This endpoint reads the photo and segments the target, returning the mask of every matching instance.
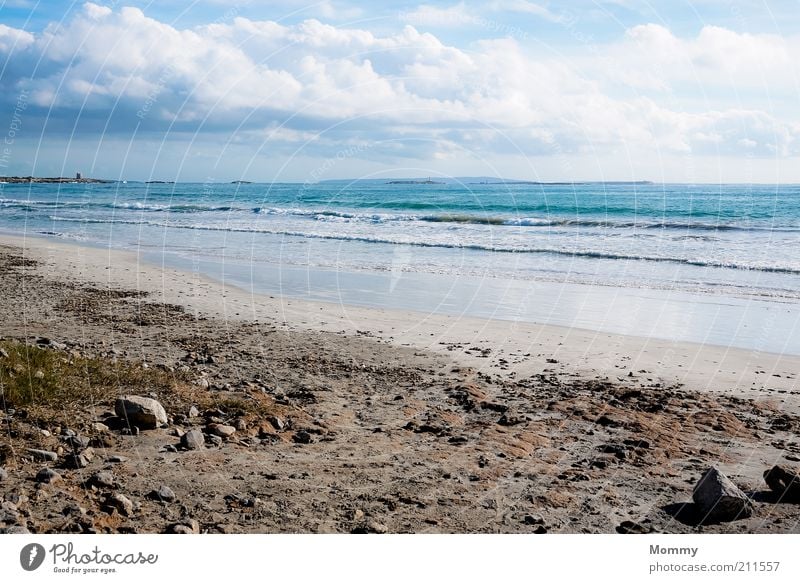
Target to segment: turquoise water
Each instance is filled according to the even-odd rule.
[[[356,304],[407,307],[578,325],[616,331],[603,307],[637,290],[660,290],[683,306],[725,299],[727,319],[749,310],[748,326],[757,328],[760,314],[751,301],[770,302],[772,321],[795,323],[800,287],[800,186],[617,184],[545,185],[523,184],[388,184],[384,181],[344,181],[318,184],[128,184],[0,185],[0,229],[139,251],[152,260],[196,269],[252,289]],[[567,291],[595,305],[583,320],[570,316],[577,308],[557,304]],[[527,291],[536,288],[549,305],[537,308]],[[557,285],[555,293],[542,293],[543,284]],[[730,344],[753,346],[753,342],[731,338]],[[582,289],[605,289],[604,293],[583,294]],[[790,326],[780,334],[798,336]],[[666,325],[654,322],[652,335]],[[788,341],[771,348],[782,351]],[[727,333],[721,327],[719,344]],[[684,338],[677,331],[668,337]]]
[[[588,275],[605,283],[658,287],[689,286],[695,288],[729,286],[745,293],[795,296],[800,284],[800,255],[796,248],[800,227],[800,186],[589,185],[395,185],[377,181],[306,184],[214,184],[4,185],[0,193],[0,227],[127,248],[155,245],[168,251],[216,256],[259,262],[370,270],[388,268],[474,275],[583,280]]]

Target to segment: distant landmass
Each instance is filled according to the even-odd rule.
[[[7,183],[11,184],[20,183],[36,183],[51,184],[74,183],[112,183],[117,181],[92,178],[60,177],[36,177],[30,176],[24,177],[14,176],[12,177],[0,177],[0,183]]]
[[[570,186],[598,184],[615,185],[639,185],[654,184],[650,181],[562,181],[558,182],[534,181],[496,177],[479,176],[477,177],[438,177],[434,179],[429,177],[411,178],[395,178],[383,179],[379,178],[359,179],[331,179],[320,181],[320,184],[347,183],[381,184],[396,185],[455,185],[541,185],[552,186],[561,185]]]

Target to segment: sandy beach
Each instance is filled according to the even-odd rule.
[[[167,426],[133,435],[94,426],[113,417],[114,401],[105,399],[60,413],[40,406],[22,415],[5,412],[2,495],[15,506],[4,519],[32,532],[165,532],[180,523],[205,532],[798,532],[799,506],[776,501],[761,474],[776,464],[795,469],[800,461],[798,390],[800,357],[535,324],[349,306],[254,294],[200,275],[143,263],[136,253],[80,246],[51,239],[0,236],[1,338],[62,352],[65,359],[89,356],[164,371],[182,388],[174,394],[156,394],[171,418]],[[693,486],[710,465],[719,468],[754,501],[753,516],[729,522],[702,523],[691,503]],[[78,468],[31,459],[27,449],[58,450],[67,428],[90,439],[94,458]],[[233,427],[236,431],[190,452],[178,447],[182,434],[196,428],[210,435],[214,424]],[[132,501],[132,511],[107,512],[112,491]],[[36,482],[36,476],[45,464],[63,475],[55,484]],[[148,494],[165,484],[176,494],[174,501],[155,500]],[[241,412],[229,401],[257,399],[265,408]],[[92,476],[104,471],[113,474],[113,486],[98,486]]]

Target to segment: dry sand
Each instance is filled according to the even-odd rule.
[[[140,436],[107,435],[95,445],[107,449],[87,468],[65,471],[61,486],[35,484],[33,477],[41,466],[18,454],[22,439],[34,439],[24,427],[9,438],[13,452],[4,462],[10,477],[0,483],[0,493],[19,501],[18,521],[34,532],[59,530],[161,532],[177,520],[197,520],[201,530],[231,532],[613,532],[624,520],[634,521],[644,531],[798,532],[799,506],[773,502],[760,475],[777,462],[792,467],[800,458],[797,430],[799,357],[623,336],[549,326],[365,308],[257,295],[192,274],[141,263],[134,253],[84,247],[51,240],[2,236],[0,336],[28,341],[44,335],[83,353],[184,370],[199,382],[195,390],[237,394],[260,391],[288,410],[286,428],[273,431],[264,420],[243,419],[235,439],[195,453],[162,451],[164,444],[178,443],[173,428],[144,431]],[[712,464],[720,468],[756,500],[753,518],[702,526],[687,503],[701,471]],[[115,473],[119,489],[138,505],[132,516],[109,515],[99,509],[105,493],[85,486],[84,479],[105,466]],[[179,495],[175,505],[149,501],[146,493],[164,483]],[[83,432],[114,403],[106,403],[69,422]],[[59,437],[35,435],[38,447],[56,447]],[[108,464],[112,452],[131,458],[123,464]],[[85,510],[78,518],[61,508],[73,504]],[[184,430],[202,421],[187,420],[177,429]],[[137,291],[141,294],[108,294],[108,290]]]

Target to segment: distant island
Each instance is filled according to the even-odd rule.
[[[240,180],[235,180],[230,183],[232,184],[252,184],[254,183],[250,181]]]
[[[154,180],[152,181],[146,181],[145,184],[175,184],[175,181],[166,181],[158,180]]]
[[[442,182],[439,182],[428,179],[426,180],[393,180],[386,182],[386,184],[399,185],[409,185],[430,184],[428,185],[435,184],[442,185],[446,183]]]
[[[113,183],[117,181],[93,178],[73,177],[36,177],[30,176],[24,177],[14,176],[12,177],[0,177],[0,182],[12,184],[25,183],[56,184],[85,183]]]

